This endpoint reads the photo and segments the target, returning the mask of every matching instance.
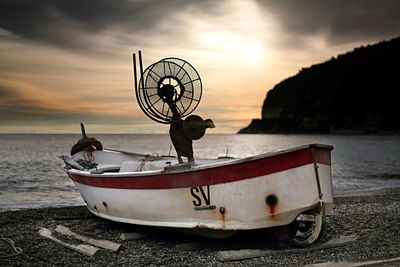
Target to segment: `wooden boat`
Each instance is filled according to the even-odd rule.
[[[86,136],[83,124],[81,125],[83,138],[71,149],[72,158],[63,156],[66,166],[65,170],[75,183],[90,211],[94,214],[107,219],[128,223],[188,230],[192,233],[204,233],[215,236],[228,236],[240,230],[262,229],[283,226],[288,226],[293,239],[297,244],[310,244],[316,241],[323,232],[326,215],[332,213],[333,205],[331,171],[331,146],[315,144],[239,159],[226,158],[212,159],[194,159],[192,145],[192,140],[199,140],[208,128],[216,127],[211,119],[203,120],[200,116],[190,115],[201,101],[202,87],[200,76],[190,63],[177,58],[166,58],[156,62],[143,71],[141,52],[139,50],[140,83],[137,78],[136,57],[133,53],[133,63],[136,98],[141,109],[149,118],[157,122],[170,125],[170,136],[178,157],[153,157],[127,152],[103,149],[102,144],[95,139]],[[186,157],[188,162],[184,163],[182,157]]]
[[[98,216],[115,221],[133,224],[167,227],[192,231],[214,231],[227,236],[240,230],[260,229],[287,225],[293,232],[292,240],[301,245],[314,243],[322,234],[326,215],[332,214],[333,206],[331,171],[331,154],[332,146],[316,144],[311,144],[290,149],[238,159],[229,158],[209,159],[196,159],[196,163],[179,164],[176,157],[165,156],[155,157],[113,150],[80,151],[71,157],[62,156],[66,164],[65,170],[69,177],[73,180],[91,212]]]

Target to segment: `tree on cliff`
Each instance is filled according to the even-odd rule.
[[[303,69],[296,75],[281,82],[268,92],[262,108],[262,120],[253,120],[249,126],[241,130],[240,133],[313,133],[317,132],[324,133],[347,131],[363,133],[391,133],[400,131],[400,120],[397,115],[399,113],[397,107],[399,101],[397,97],[400,86],[399,68],[400,60],[400,37],[391,40],[364,47],[357,48],[352,51],[332,59],[326,62]]]

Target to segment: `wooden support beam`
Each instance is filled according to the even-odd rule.
[[[71,236],[81,241],[88,243],[97,247],[99,247],[113,251],[118,251],[119,247],[122,245],[111,241],[99,239],[96,239],[84,236],[74,232],[67,227],[60,225],[58,225],[55,230],[57,232],[64,235]]]
[[[99,249],[96,247],[84,244],[75,245],[64,242],[57,238],[52,235],[52,231],[46,228],[41,228],[39,231],[39,235],[48,239],[56,243],[65,247],[81,253],[93,257]]]
[[[227,251],[221,251],[217,253],[216,257],[221,261],[231,261],[240,260],[259,257],[284,254],[287,253],[292,253],[308,251],[324,249],[335,247],[343,246],[353,242],[357,239],[357,235],[352,235],[344,237],[332,239],[324,243],[320,243],[310,246],[306,248],[300,248],[280,250],[273,250],[269,249],[265,250],[255,249],[233,250]]]
[[[366,266],[378,265],[380,266],[384,264],[395,263],[399,263],[400,261],[400,257],[396,257],[396,258],[385,259],[379,260],[373,260],[362,262],[358,262],[352,263],[351,267]],[[394,264],[393,266],[395,266]]]
[[[327,262],[316,264],[304,265],[304,267],[339,267],[343,266],[348,267],[371,266],[382,266],[387,264],[396,263],[400,262],[400,257],[395,257],[397,258],[384,259],[378,260],[374,260],[359,262]]]

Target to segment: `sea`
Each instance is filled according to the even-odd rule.
[[[215,158],[220,156],[243,157],[290,148],[307,144],[320,143],[334,146],[332,153],[332,170],[334,194],[339,195],[353,194],[400,187],[400,136],[350,135],[325,135],[259,134],[249,135],[227,134],[207,134],[200,140],[194,141],[194,158]],[[64,154],[68,156],[72,146],[76,143],[81,135],[65,134],[0,134],[0,211],[53,207],[85,205],[74,184],[63,170],[64,163],[57,157]],[[104,147],[121,150],[156,155],[175,155],[168,134],[96,134],[91,136],[101,141]]]

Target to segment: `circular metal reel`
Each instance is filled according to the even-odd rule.
[[[201,100],[202,92],[202,83],[199,75],[191,64],[181,59],[172,57],[163,59],[151,65],[144,71],[139,83],[137,91],[138,101],[139,105],[145,114],[152,119],[158,122],[167,124],[170,123],[174,115],[170,105],[172,105],[181,118],[191,114],[196,108]]]

